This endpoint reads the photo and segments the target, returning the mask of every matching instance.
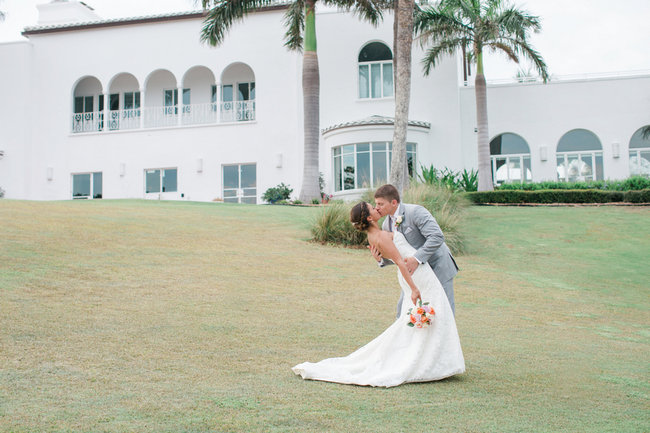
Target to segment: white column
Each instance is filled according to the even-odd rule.
[[[109,100],[110,92],[107,91],[104,95],[104,105],[102,114],[103,118],[103,124],[102,131],[104,132],[108,131],[108,123],[110,119],[109,106]]]
[[[144,120],[145,114],[145,93],[144,89],[139,89],[140,95],[140,120],[139,118],[140,124],[140,129],[143,129],[145,126]]]
[[[178,112],[177,125],[182,125],[183,109],[183,90],[182,85],[178,87],[177,92],[177,106]]]
[[[216,117],[217,115],[216,121],[217,123],[221,123],[221,102],[220,104],[221,98],[221,84],[219,83],[215,83],[216,89],[215,95],[216,113]]]

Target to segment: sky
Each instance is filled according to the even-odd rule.
[[[650,0],[513,0],[516,5],[539,17],[542,22],[542,33],[532,35],[531,43],[542,55],[548,66],[549,73],[558,76],[646,70],[650,70]],[[193,0],[83,0],[103,18],[118,18],[197,10],[200,2]],[[0,0],[0,9],[6,13],[5,21],[0,22],[0,43],[25,39],[19,34],[24,27],[36,25],[37,19],[36,5],[49,2],[49,0]],[[528,69],[527,65],[519,66],[500,56],[488,55],[485,61],[485,73],[488,80],[513,78],[519,68]]]

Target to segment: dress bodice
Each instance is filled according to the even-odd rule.
[[[414,247],[409,244],[405,237],[402,233],[398,231],[393,231],[393,242],[397,248],[402,258],[410,257],[413,256],[416,251]]]

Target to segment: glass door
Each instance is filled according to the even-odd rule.
[[[227,165],[223,166],[223,194],[224,202],[253,204],[257,204],[256,179],[256,164],[237,164],[235,165]]]

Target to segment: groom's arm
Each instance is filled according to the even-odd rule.
[[[444,236],[437,222],[430,212],[423,207],[419,206],[415,209],[413,222],[419,230],[425,240],[424,244],[418,249],[414,255],[417,260],[421,263],[427,263],[431,257],[445,241]]]
[[[394,264],[390,259],[384,258],[382,256],[378,249],[374,246],[370,245],[367,247],[369,248],[371,253],[377,262],[378,266],[381,267]]]

